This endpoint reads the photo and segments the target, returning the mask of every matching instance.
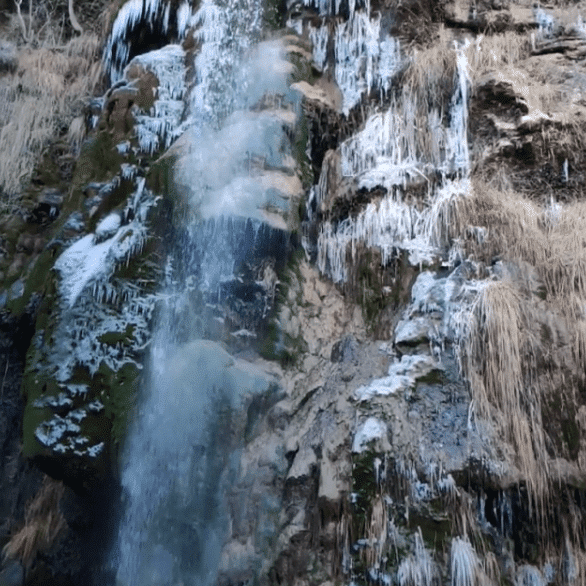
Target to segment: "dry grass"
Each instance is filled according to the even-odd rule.
[[[61,48],[40,47],[34,48],[27,46],[20,49],[17,70],[13,73],[0,78],[0,190],[4,192],[4,200],[17,197],[28,180],[43,150],[51,139],[63,128],[69,128],[71,147],[78,148],[83,136],[83,130],[78,119],[72,129],[71,124],[82,112],[85,97],[92,95],[101,78],[101,67],[98,38],[94,35],[83,35],[70,41]]]
[[[457,60],[453,45],[451,33],[442,26],[437,33],[437,38],[434,44],[423,50],[416,50],[406,72],[403,82],[403,91],[407,89],[422,100],[439,99],[446,96],[451,96],[456,69]]]
[[[479,36],[474,43],[471,43],[466,52],[470,76],[473,85],[483,75],[491,70],[502,70],[503,66],[512,66],[531,55],[531,43],[528,34],[510,31],[500,34]]]
[[[571,308],[571,300],[576,296],[586,300],[586,202],[577,202],[560,206],[550,203],[540,204],[512,191],[501,191],[487,184],[475,184],[473,197],[458,199],[456,214],[460,226],[482,226],[487,228],[487,239],[480,245],[469,238],[468,250],[476,259],[489,264],[495,256],[512,261],[523,261],[534,267],[544,286],[547,299],[561,307]]]
[[[527,481],[530,494],[540,503],[546,491],[547,465],[545,439],[541,417],[541,394],[527,382],[527,374],[531,365],[526,362],[530,351],[527,333],[530,329],[525,304],[516,287],[511,282],[495,281],[482,288],[472,310],[470,334],[465,343],[465,360],[464,367],[471,384],[474,402],[479,413],[485,418],[493,421],[506,440],[514,447],[522,477]]]
[[[515,450],[517,466],[527,483],[531,502],[539,513],[544,503],[550,476],[549,456],[546,446],[555,450],[556,441],[548,441],[542,419],[542,407],[547,397],[555,396],[572,404],[572,385],[560,389],[560,376],[537,377],[536,357],[558,352],[557,334],[550,340],[544,340],[537,317],[545,311],[559,323],[555,326],[566,336],[574,365],[565,365],[578,373],[583,373],[586,365],[586,203],[581,202],[560,206],[551,202],[539,204],[509,190],[501,191],[490,185],[476,183],[470,197],[460,198],[452,208],[456,227],[477,226],[485,228],[485,237],[482,241],[464,234],[466,252],[486,266],[490,265],[496,257],[509,262],[510,280],[490,281],[480,291],[471,311],[469,327],[461,348],[461,364],[470,382],[475,405],[480,414],[494,423],[497,429]],[[537,301],[536,293],[544,300]]]
[[[29,568],[38,551],[49,549],[66,526],[66,522],[59,508],[59,503],[64,491],[63,483],[45,476],[43,483],[37,494],[26,506],[24,526],[18,532],[13,535],[2,551],[4,558],[16,558],[21,560],[22,565]]]

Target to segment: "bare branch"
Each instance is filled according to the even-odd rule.
[[[22,31],[23,39],[24,37],[25,42],[30,43],[32,39],[32,34],[31,30],[32,26],[32,0],[29,0],[29,29],[27,33],[27,28],[22,14],[21,9],[22,0],[14,0],[16,6],[17,14]]]
[[[83,29],[80,24],[75,15],[74,10],[73,4],[73,0],[68,0],[68,8],[69,18],[72,26],[75,31],[81,34],[83,34]]]

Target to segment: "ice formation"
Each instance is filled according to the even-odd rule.
[[[143,23],[152,30],[154,22],[159,21],[162,32],[171,36],[176,36],[178,40],[182,39],[186,33],[191,20],[191,6],[189,1],[182,2],[176,10],[176,31],[169,31],[170,10],[173,4],[170,0],[128,0],[119,11],[113,24],[111,33],[106,43],[103,55],[104,64],[112,85],[119,81],[123,76],[123,71],[129,60],[134,31]]]
[[[358,428],[354,436],[352,450],[355,453],[360,453],[364,451],[368,448],[368,444],[374,440],[379,439],[385,439],[387,432],[387,427],[385,423],[374,417],[370,417]]]
[[[421,533],[420,529],[415,535],[415,545],[413,554],[403,558],[397,572],[397,579],[400,586],[432,586],[436,582],[437,568],[430,554],[426,548]]]
[[[450,559],[451,575],[451,586],[474,586],[477,582],[477,573],[479,570],[479,559],[468,539],[463,539],[459,537],[452,538]]]
[[[414,387],[417,379],[426,375],[435,370],[438,370],[439,366],[433,358],[429,356],[419,355],[403,355],[401,359],[394,362],[389,366],[388,376],[383,378],[374,380],[367,385],[359,387],[353,394],[354,399],[358,401],[366,401],[376,396],[386,396],[408,391]]]
[[[413,96],[405,91],[401,102],[393,101],[387,111],[370,115],[361,131],[341,144],[339,149],[342,176],[354,178],[357,188],[373,189],[382,186],[388,192],[380,202],[368,204],[355,218],[349,217],[334,225],[329,222],[322,223],[318,240],[318,268],[338,283],[347,280],[346,254],[350,253],[354,261],[358,243],[380,249],[383,267],[400,250],[408,251],[411,264],[429,263],[445,248],[450,249],[451,243],[445,239],[449,222],[449,210],[454,199],[466,195],[471,189],[468,181],[469,157],[467,141],[468,93],[469,76],[465,50],[468,45],[456,46],[456,76],[450,110],[450,125],[445,127],[438,112],[432,110],[429,117],[432,151],[424,154],[418,146],[416,111]],[[416,179],[428,181],[431,190],[426,204],[417,206],[403,199],[401,188]],[[327,175],[331,169],[326,157],[314,196],[318,206],[327,190]],[[443,175],[454,174],[461,178],[443,180],[438,187],[432,187],[426,176],[432,172]],[[358,49],[366,63],[373,62],[367,43]]]
[[[402,65],[402,58],[398,41],[384,34],[381,29],[380,15],[371,19],[369,13],[360,11],[351,15],[348,21],[338,23],[335,32],[334,44],[335,60],[335,76],[336,82],[343,95],[343,102],[342,111],[346,114],[358,103],[365,92],[369,92],[373,89],[389,90],[391,78],[395,75]],[[323,39],[317,38],[323,45]]]
[[[401,199],[400,193],[387,195],[378,203],[371,203],[354,218],[349,217],[335,225],[330,222],[323,222],[318,238],[318,255],[317,264],[321,272],[330,276],[334,282],[344,282],[348,276],[346,255],[350,254],[353,262],[356,258],[356,251],[359,243],[380,250],[382,266],[386,265],[399,250],[406,250],[409,255],[409,262],[414,265],[431,262],[441,251],[439,245],[444,241],[442,216],[454,198],[465,196],[469,187],[468,181],[447,181],[443,187],[431,195],[431,201],[421,210]]]
[[[107,279],[114,270],[116,266],[140,251],[146,239],[146,227],[140,222],[134,221],[124,226],[120,227],[112,237],[98,244],[95,243],[96,235],[91,233],[83,237],[68,248],[57,260],[54,266],[60,274],[60,287],[62,297],[66,300],[70,307],[74,305],[79,296],[88,284]]]
[[[155,102],[148,113],[135,113],[135,128],[141,150],[150,154],[162,148],[167,148],[183,131],[180,124],[185,108],[183,97],[186,90],[185,79],[185,54],[180,45],[168,45],[164,48],[135,57],[128,66],[139,65],[155,74],[159,83]]]

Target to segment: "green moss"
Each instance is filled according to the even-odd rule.
[[[353,455],[352,474],[352,492],[356,495],[352,508],[352,513],[353,535],[363,535],[372,510],[372,502],[376,495],[378,488],[374,471],[374,459],[379,455],[368,449],[367,451]]]
[[[73,192],[79,195],[87,184],[93,181],[97,182],[110,180],[119,170],[121,164],[126,161],[123,156],[117,150],[110,133],[106,131],[99,131],[97,135],[88,139],[82,146],[77,165],[74,172],[73,182]]]
[[[314,182],[314,176],[312,164],[307,154],[307,149],[309,137],[308,122],[303,109],[300,109],[300,115],[297,122],[294,134],[293,153],[293,157],[297,163],[297,167],[304,190],[310,189]]]
[[[43,295],[55,290],[54,276],[50,273],[56,259],[52,251],[44,250],[36,260],[33,266],[29,268],[29,274],[25,281],[24,292],[22,296],[8,302],[7,306],[13,314],[18,316],[22,315],[33,294],[37,293]]]
[[[285,16],[287,12],[283,3],[281,0],[265,0],[264,2],[263,19],[264,29],[277,30],[282,29],[285,25]]]
[[[293,83],[301,81],[305,81],[311,84],[315,83],[317,81],[318,75],[311,62],[302,55],[295,52],[290,52],[288,57],[290,62],[294,65],[294,69],[291,75],[291,82]]]
[[[42,453],[44,448],[36,438],[34,433],[38,426],[45,421],[50,420],[54,415],[53,411],[49,408],[39,408],[35,407],[29,402],[25,407],[23,418],[23,436],[22,453],[25,458],[32,458]]]
[[[432,551],[447,551],[450,542],[452,537],[452,522],[449,517],[445,516],[445,518],[433,515],[424,511],[411,510],[409,516],[409,523],[408,527],[412,530],[421,529],[423,540],[428,549]]]
[[[420,384],[433,385],[440,385],[444,383],[444,378],[443,371],[438,369],[434,369],[426,375],[416,378],[416,385]]]
[[[125,438],[130,414],[135,404],[138,391],[140,371],[135,364],[128,363],[123,365],[118,371],[114,371],[103,363],[91,382],[92,393],[101,400],[105,408],[104,415],[111,423],[111,439],[114,444],[122,443]]]
[[[126,328],[123,332],[108,332],[99,337],[98,341],[103,344],[112,345],[112,346],[120,343],[124,345],[129,345],[132,340],[134,329],[134,325],[128,324]]]

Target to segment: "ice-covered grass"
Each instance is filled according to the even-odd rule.
[[[477,578],[480,566],[478,557],[471,544],[467,538],[456,537],[452,539],[450,554],[450,580],[451,586],[475,586],[477,583]]]
[[[467,143],[468,91],[469,78],[466,45],[455,50],[454,86],[450,107],[450,125],[446,125],[437,107],[426,107],[424,114],[420,112],[419,98],[416,90],[410,90],[408,84],[399,98],[393,99],[389,108],[384,112],[372,114],[360,132],[343,142],[340,147],[342,175],[356,177],[359,187],[373,188],[379,185],[389,188],[395,185],[403,185],[408,181],[428,173],[433,170],[445,173],[467,173],[469,165],[469,156]]]
[[[420,528],[415,534],[414,552],[410,555],[402,560],[397,572],[397,580],[400,586],[433,586],[439,582],[439,574],[437,566],[433,561],[430,554],[426,548],[422,536]]]
[[[334,225],[330,222],[323,222],[318,238],[318,267],[322,273],[329,275],[334,282],[344,282],[348,276],[347,254],[354,262],[358,244],[379,249],[381,253],[381,262],[384,267],[400,249],[409,252],[409,260],[411,264],[431,263],[449,239],[453,205],[456,200],[467,195],[470,187],[467,179],[453,182],[446,181],[443,187],[432,194],[426,206],[420,209],[402,200],[399,193],[387,195],[378,203],[370,203],[355,218],[349,217]]]
[[[369,13],[361,11],[355,13],[346,21],[341,22],[336,26],[334,42],[335,62],[335,76],[336,82],[342,93],[343,99],[342,111],[346,114],[359,102],[363,94],[374,89],[385,91],[389,89],[392,77],[398,72],[402,64],[402,55],[398,41],[382,32],[380,15],[374,18],[370,17]]]

